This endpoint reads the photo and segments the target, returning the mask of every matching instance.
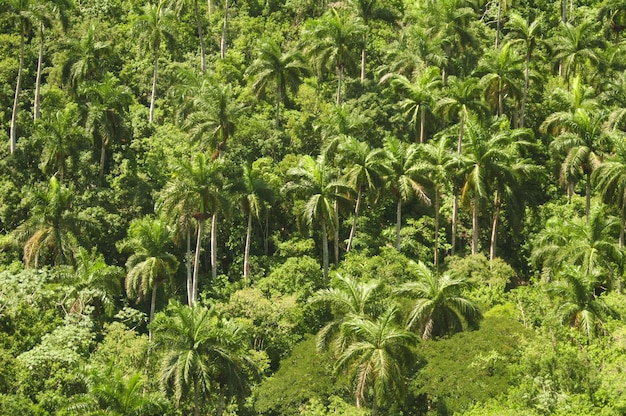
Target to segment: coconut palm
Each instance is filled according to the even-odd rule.
[[[319,332],[317,336],[317,347],[320,351],[325,350],[334,338],[333,350],[340,351],[345,349],[348,338],[344,337],[340,330],[343,324],[354,317],[361,316],[367,316],[372,317],[376,315],[375,310],[375,297],[382,287],[381,282],[374,280],[370,280],[366,282],[362,282],[350,276],[344,276],[337,274],[333,280],[330,288],[318,291],[310,300],[311,303],[323,303],[330,306],[335,319],[327,323]]]
[[[540,16],[531,22],[529,22],[518,14],[512,12],[506,25],[510,31],[508,35],[511,39],[513,44],[522,43],[525,60],[524,75],[524,86],[522,96],[519,125],[520,129],[524,127],[524,123],[526,111],[526,106],[530,81],[530,65],[533,53],[538,44],[542,41],[541,36],[541,30],[542,20]]]
[[[335,364],[335,372],[340,373],[347,370],[349,376],[355,380],[355,393],[356,407],[360,408],[367,397],[370,389],[372,389],[371,401],[372,415],[378,415],[378,406],[389,401],[401,400],[404,395],[406,384],[404,378],[407,369],[414,361],[414,356],[411,347],[416,344],[417,338],[414,334],[397,326],[396,321],[399,314],[397,307],[392,306],[375,321],[363,316],[355,316],[343,324],[341,330],[351,337],[351,342],[342,349]]]
[[[78,160],[78,146],[81,141],[87,141],[84,129],[80,127],[79,120],[78,106],[74,103],[69,103],[64,109],[57,111],[53,114],[44,113],[43,117],[37,121],[35,131],[33,135],[35,139],[39,141],[43,144],[43,148],[41,156],[41,167],[43,172],[47,174],[56,174],[62,183],[65,179],[67,171],[67,159],[72,157],[75,164]]]
[[[254,372],[255,368],[247,353],[245,334],[233,322],[221,319],[214,309],[210,309],[197,305],[189,306],[171,302],[164,313],[157,315],[153,325],[155,347],[164,351],[160,363],[159,377],[162,388],[166,391],[173,393],[176,406],[184,399],[190,396],[193,402],[194,415],[199,415],[206,397],[211,393],[212,386],[216,383],[227,388],[226,383],[243,385],[247,383],[246,371]],[[221,415],[223,409],[219,407],[217,414]]]
[[[252,232],[252,221],[254,217],[260,221],[261,211],[268,209],[267,204],[272,198],[273,192],[268,183],[261,178],[260,173],[250,164],[244,164],[243,169],[242,184],[245,192],[242,201],[242,205],[247,215],[247,227],[244,254],[244,278],[249,280],[250,274],[250,252]]]
[[[306,75],[308,71],[303,54],[298,50],[291,50],[286,52],[282,52],[280,45],[271,39],[262,42],[259,47],[257,58],[248,68],[246,72],[253,78],[252,88],[259,97],[267,92],[268,84],[273,84],[275,95],[275,112],[276,116],[275,123],[277,130],[280,126],[280,107],[285,101],[288,90],[297,91],[302,76]]]
[[[462,331],[465,326],[472,328],[477,326],[482,316],[481,312],[473,302],[462,295],[462,291],[469,286],[468,280],[461,278],[453,278],[448,274],[436,274],[420,261],[416,267],[417,281],[405,283],[394,292],[401,296],[406,296],[411,299],[412,305],[407,317],[407,329],[415,329],[423,339],[428,339],[451,333]]]
[[[154,112],[156,96],[158,65],[159,56],[161,45],[164,42],[169,45],[174,44],[174,37],[177,31],[177,27],[175,23],[175,13],[170,9],[165,6],[165,1],[161,0],[156,4],[147,4],[143,7],[142,14],[135,19],[131,32],[132,35],[136,37],[140,50],[147,50],[153,55],[153,69],[152,84],[149,115],[149,122],[152,123],[154,119]]]
[[[289,170],[288,175],[292,178],[283,188],[285,192],[300,195],[307,199],[302,214],[305,222],[310,225],[314,222],[319,223],[322,239],[324,279],[328,279],[329,258],[328,247],[328,233],[333,231],[338,223],[334,206],[335,201],[345,200],[345,196],[338,192],[346,187],[340,182],[332,180],[331,170],[326,157],[323,153],[315,159],[308,155],[301,157],[298,166]]]
[[[178,260],[168,250],[171,240],[171,232],[161,220],[144,217],[132,221],[128,230],[128,237],[118,245],[121,252],[129,250],[133,252],[126,262],[127,274],[125,281],[125,286],[128,296],[140,302],[151,292],[150,311],[149,319],[151,323],[154,318],[157,289],[165,283],[176,271],[178,267]],[[152,334],[150,329],[150,339]]]
[[[81,94],[87,99],[87,117],[85,126],[88,132],[100,141],[100,165],[99,180],[101,184],[104,176],[106,161],[106,151],[113,141],[120,138],[124,133],[126,129],[125,120],[129,107],[132,102],[132,95],[130,89],[126,86],[120,83],[118,79],[113,75],[107,72],[101,82],[95,82],[89,83],[81,89]]]
[[[351,229],[348,243],[346,248],[346,252],[350,251],[357,228],[358,218],[361,207],[363,192],[367,191],[372,200],[378,196],[378,190],[382,189],[384,182],[383,177],[390,169],[388,157],[387,153],[382,149],[372,149],[367,143],[358,141],[357,139],[348,136],[345,141],[341,141],[339,145],[339,149],[342,160],[348,164],[343,170],[346,184],[352,188],[356,195],[353,223]]]
[[[318,19],[311,20],[306,25],[302,34],[305,44],[305,52],[314,60],[316,69],[321,72],[324,67],[333,67],[336,73],[337,81],[336,103],[338,106],[341,102],[342,86],[345,72],[352,62],[351,50],[361,45],[361,37],[366,28],[358,22],[341,15],[337,9],[333,8]]]
[[[616,316],[615,312],[603,302],[602,298],[596,295],[596,291],[599,281],[596,271],[589,273],[579,266],[568,266],[557,274],[558,280],[552,284],[549,290],[560,299],[556,312],[564,324],[574,327],[581,331],[590,339],[597,336],[604,320],[610,316]]]
[[[73,190],[63,185],[54,176],[50,179],[48,189],[44,192],[35,190],[31,195],[34,205],[31,209],[31,216],[15,229],[16,240],[24,243],[23,253],[25,265],[39,267],[42,257],[47,260],[47,256],[51,257],[52,263],[56,265],[72,263],[73,259],[73,254],[79,245],[78,240],[82,230],[90,225],[92,221],[72,211],[72,204],[74,197]]]
[[[421,171],[415,168],[418,156],[417,148],[416,144],[408,145],[395,138],[389,137],[384,140],[384,149],[389,154],[391,170],[386,179],[389,184],[393,196],[396,203],[396,230],[395,247],[399,251],[401,247],[401,240],[400,235],[402,224],[402,204],[409,201],[416,196],[420,201],[430,204],[430,199],[426,194],[425,189],[423,184],[424,178],[420,176]]]
[[[439,68],[434,67],[429,67],[418,73],[413,82],[404,76],[400,75],[390,75],[392,87],[398,90],[404,98],[398,105],[402,111],[405,118],[409,120],[410,125],[419,138],[419,143],[424,143],[426,136],[426,116],[428,111],[432,111],[434,106],[437,89],[441,85]],[[381,83],[387,78],[383,77]]]

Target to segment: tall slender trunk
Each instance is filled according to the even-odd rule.
[[[265,207],[265,221],[264,230],[265,228],[264,237],[264,254],[267,256],[269,253],[269,207]]]
[[[202,232],[203,234],[205,220],[202,219],[198,221],[197,241],[196,242],[194,263],[193,274],[191,303],[192,305],[196,303],[198,286],[199,270],[200,259]]]
[[[229,0],[225,0],[224,9],[224,14],[222,32],[220,46],[220,55],[221,59],[225,59],[226,47],[227,25],[229,6]]]
[[[187,277],[186,284],[187,292],[188,306],[193,306],[193,281],[192,279],[193,275],[193,271],[191,249],[191,230],[188,226],[186,233],[186,253],[185,258]]]
[[[396,203],[396,250],[400,252],[401,246],[401,237],[400,235],[401,231],[402,209],[402,201],[401,197],[398,196]]]
[[[498,97],[498,116],[502,116],[502,115],[504,111],[504,101],[502,88],[503,88],[502,84],[502,80],[499,80],[498,83],[498,93],[497,91]]]
[[[35,122],[40,116],[40,94],[41,78],[43,63],[44,41],[44,27],[42,22],[40,25],[40,42],[39,47],[37,69],[35,87],[35,91],[33,107],[33,118]]]
[[[374,392],[372,400],[372,411],[371,416],[377,416],[378,406],[376,398],[376,393]]]
[[[152,330],[150,324],[153,322],[154,318],[156,301],[156,297],[157,289],[156,285],[153,285],[151,297],[150,315],[149,319],[149,323],[148,327],[149,331],[149,339],[151,342],[152,338]]]
[[[341,102],[341,94],[343,79],[343,66],[341,65],[337,65],[338,83],[336,94],[336,103],[338,106]]]
[[[194,389],[193,401],[194,403],[194,416],[200,416],[200,394],[197,380],[195,377],[194,379],[193,385]]]
[[[460,155],[462,154],[462,146],[463,136],[464,122],[465,120],[463,116],[460,117],[459,125],[459,129],[457,147],[457,154]]]
[[[246,238],[244,252],[244,278],[247,282],[249,278],[250,270],[249,258],[250,256],[251,234],[252,226],[252,209],[250,209],[248,213],[248,221],[247,225]]]
[[[501,25],[502,0],[498,0],[498,4],[496,22],[497,28],[496,26],[496,30],[495,49],[497,50],[499,46],[500,41]]]
[[[434,228],[434,265],[436,271],[438,269],[439,259],[439,215],[440,195],[439,188],[435,185],[434,206],[435,221]]]
[[[499,195],[496,190],[494,198],[494,209],[492,221],[492,225],[490,247],[490,268],[492,267],[492,263],[496,256],[496,249],[497,227],[499,219],[500,206]]]
[[[478,201],[477,197],[474,197],[472,211],[472,237],[471,254],[476,254],[478,251]]]
[[[203,74],[205,74],[207,69],[206,62],[205,46],[204,44],[202,27],[200,17],[198,2],[197,0],[194,0],[194,8],[196,17],[197,29],[199,39],[201,56],[201,69]]]
[[[339,244],[339,205],[337,197],[335,197],[334,204],[334,231],[333,229],[334,235],[334,246],[335,264],[339,264],[340,259]],[[338,194],[339,190],[336,186],[335,190],[335,194]],[[341,168],[338,173],[338,178],[341,174]]]
[[[105,134],[101,139],[101,145],[100,162],[99,181],[99,185],[103,185],[106,157],[106,149],[108,145],[109,140],[107,136]]]
[[[520,124],[520,128],[524,128],[524,124],[527,99],[529,87],[529,70],[531,57],[531,53],[527,53],[526,58],[525,68],[524,81],[524,86],[521,107]]]
[[[455,254],[458,223],[459,201],[459,195],[455,192],[453,199],[451,225],[451,255]]]
[[[275,126],[277,130],[280,129],[280,106],[282,99],[282,90],[280,84],[280,80],[278,79],[276,80],[277,84],[277,92],[276,105],[275,114],[276,112]]]
[[[591,188],[591,183],[590,179],[591,173],[587,173],[589,174],[586,174],[586,219],[587,223],[589,221],[590,209]]]
[[[156,95],[158,65],[159,51],[158,41],[154,51],[153,74],[152,87],[151,96],[149,116],[149,122],[152,123],[154,119],[154,111]]]
[[[225,388],[224,383],[220,382],[219,385],[219,393],[217,413],[216,416],[222,416],[225,405]]]
[[[424,143],[425,139],[426,139],[425,134],[425,121],[426,111],[425,107],[421,104],[420,115],[420,128],[419,143]]]
[[[16,148],[17,136],[17,115],[18,109],[19,97],[21,90],[21,82],[24,63],[24,46],[25,42],[24,35],[24,31],[25,29],[23,21],[21,25],[20,48],[20,54],[18,72],[14,99],[12,113],[10,129],[10,153],[13,154]]]
[[[326,221],[324,217],[322,217],[321,222],[322,239],[323,261],[323,272],[325,281],[328,281],[329,260],[328,243],[328,237],[327,232]]]
[[[621,218],[621,226],[618,243],[619,249],[622,253],[624,246],[625,235],[626,221],[626,197],[622,194]],[[620,273],[617,273],[617,289],[619,294],[623,293],[622,274],[621,270]]]
[[[357,193],[357,198],[355,206],[354,217],[352,227],[350,232],[349,239],[346,250],[346,252],[349,252],[352,246],[353,239],[355,235],[357,226],[358,218],[361,202],[362,195],[361,186],[359,186]]]
[[[217,211],[212,214],[211,233],[211,264],[212,278],[214,282],[217,275]]]
[[[365,82],[366,68],[366,51],[367,39],[367,35],[365,32],[363,35],[363,45],[361,53],[361,82]]]

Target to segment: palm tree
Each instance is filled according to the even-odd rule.
[[[196,26],[198,37],[200,49],[201,65],[201,70],[204,75],[207,70],[204,37],[202,26],[201,16],[199,7],[198,0],[174,0],[174,6],[176,14],[179,18],[186,11],[188,7],[192,7],[194,15],[196,22]]]
[[[255,368],[246,351],[245,334],[232,322],[220,318],[215,311],[198,305],[188,306],[170,302],[164,314],[159,314],[152,325],[155,336],[155,347],[164,351],[160,364],[160,382],[165,391],[173,390],[175,401],[177,408],[184,396],[191,395],[193,401],[194,415],[200,415],[203,402],[210,392],[213,382],[220,384],[220,391],[229,382],[242,385],[247,383],[246,370],[254,372]],[[222,411],[221,398],[217,414],[221,415]]]
[[[297,91],[302,76],[308,74],[308,69],[305,63],[303,54],[298,50],[291,50],[286,52],[282,52],[280,45],[271,39],[262,42],[259,47],[257,59],[249,66],[246,72],[254,78],[252,88],[258,97],[266,92],[268,84],[273,84],[275,91],[275,108],[276,116],[275,123],[277,130],[280,126],[280,107],[284,102],[288,90]]]
[[[396,318],[399,312],[396,306],[392,306],[375,321],[363,316],[355,316],[342,325],[342,331],[352,337],[351,342],[341,351],[335,364],[335,372],[339,373],[347,370],[349,375],[355,380],[355,391],[356,407],[360,408],[365,400],[369,389],[372,388],[372,416],[377,415],[379,404],[383,404],[387,401],[400,399],[404,396],[405,386],[404,375],[406,368],[414,362],[414,356],[411,347],[417,343],[417,338],[412,332],[396,327]]]
[[[520,90],[517,83],[522,76],[522,68],[521,66],[523,58],[515,53],[514,49],[511,48],[511,43],[506,43],[494,51],[489,52],[484,55],[479,62],[476,72],[483,75],[480,82],[484,88],[487,99],[496,110],[497,116],[502,116],[504,113],[504,97],[507,96],[518,98],[520,94]]]
[[[154,119],[154,112],[156,96],[158,65],[160,47],[163,40],[169,45],[173,44],[175,34],[177,30],[175,23],[175,15],[173,11],[165,6],[165,0],[160,0],[158,4],[146,4],[143,8],[143,13],[136,18],[131,32],[136,38],[140,49],[149,50],[153,55],[153,71],[151,97],[150,101],[149,122],[152,123]]]
[[[384,149],[389,154],[391,171],[387,177],[387,181],[391,187],[391,191],[396,203],[396,232],[395,247],[399,251],[401,247],[401,242],[400,235],[402,223],[402,204],[409,201],[415,196],[421,201],[430,204],[430,198],[426,195],[422,180],[423,178],[419,177],[420,171],[415,168],[418,156],[417,147],[415,144],[407,145],[396,138],[389,137],[384,140]]]
[[[91,221],[72,211],[72,205],[74,194],[72,189],[62,185],[54,175],[49,182],[49,186],[46,192],[35,191],[32,195],[35,204],[32,208],[30,217],[15,229],[16,240],[24,243],[24,261],[26,266],[39,267],[40,258],[46,254],[50,254],[55,265],[72,263],[73,253],[78,246],[78,238]]]
[[[317,348],[321,351],[326,349],[333,338],[334,340],[333,349],[339,351],[345,349],[348,338],[344,337],[340,330],[343,324],[354,317],[363,316],[375,316],[375,297],[382,287],[381,282],[374,280],[370,280],[366,282],[362,282],[350,276],[344,276],[337,274],[330,288],[318,291],[310,300],[311,303],[321,303],[328,304],[331,308],[335,319],[327,323],[319,332],[317,336]]]
[[[243,186],[245,193],[242,200],[243,207],[248,216],[245,246],[244,253],[244,279],[249,279],[250,275],[250,253],[252,230],[252,221],[254,216],[260,220],[261,211],[268,209],[267,204],[271,199],[273,192],[268,183],[262,179],[259,172],[253,168],[252,164],[244,164],[243,169]]]
[[[41,161],[42,171],[47,174],[58,174],[59,181],[63,182],[66,176],[67,168],[67,160],[70,156],[74,157],[74,162],[77,162],[77,147],[81,140],[86,140],[86,135],[84,129],[79,126],[79,119],[78,106],[74,103],[70,103],[62,110],[57,111],[53,114],[44,113],[44,117],[37,121],[34,137],[43,143],[43,149],[41,157]]]
[[[586,179],[586,215],[589,216],[591,195],[591,176],[594,170],[600,165],[603,150],[608,140],[608,136],[604,130],[604,126],[607,116],[606,112],[599,110],[588,110],[584,108],[578,108],[572,112],[568,111],[556,112],[547,117],[540,127],[543,132],[551,131],[557,133],[550,147],[557,152],[566,155],[562,163],[560,178],[562,182],[568,185],[568,197],[570,198],[573,191],[574,180],[581,171]]]
[[[590,275],[600,270],[610,279],[618,278],[617,286],[619,287],[621,278],[620,268],[623,264],[624,255],[614,237],[622,223],[607,215],[603,207],[593,207],[588,219],[576,218],[565,218],[558,216],[548,219],[545,226],[537,235],[532,244],[531,259],[535,267],[542,267],[544,276],[549,276],[559,272],[567,265],[580,266],[582,272]]]
[[[54,19],[57,18],[65,32],[69,21],[65,12],[72,8],[73,4],[71,0],[48,0],[42,4],[42,8],[38,18],[39,32],[39,45],[37,69],[35,84],[35,90],[33,104],[33,116],[35,121],[39,118],[40,112],[39,106],[40,100],[40,94],[41,78],[43,66],[43,60],[45,40],[45,28],[52,26]]]
[[[589,340],[596,337],[605,317],[616,316],[615,312],[608,306],[596,294],[598,283],[598,275],[592,272],[586,271],[581,267],[568,266],[558,274],[559,280],[553,283],[549,290],[561,300],[556,312],[562,322],[576,328],[584,333]]]
[[[100,164],[99,181],[102,182],[104,176],[107,148],[111,145],[114,140],[119,139],[125,130],[125,117],[132,102],[132,93],[128,87],[119,83],[119,80],[113,75],[107,72],[101,82],[88,83],[81,91],[87,100],[87,112],[86,127],[87,131],[99,139],[101,144],[100,153]]]
[[[332,180],[330,167],[324,154],[314,159],[308,155],[301,157],[298,166],[289,170],[288,174],[292,179],[283,187],[284,191],[297,194],[307,198],[302,215],[306,223],[310,225],[314,222],[319,222],[322,238],[324,279],[328,279],[329,258],[328,249],[328,232],[334,230],[338,223],[333,202],[345,199],[344,195],[339,193],[340,188],[346,187],[339,182]]]
[[[434,234],[434,266],[437,271],[439,264],[439,237],[441,197],[448,187],[452,175],[449,167],[455,155],[449,149],[450,140],[449,136],[441,135],[439,140],[422,144],[418,147],[419,156],[416,163],[415,168],[420,173],[420,177],[427,178],[434,191],[434,213],[435,217]]]
[[[359,141],[352,137],[348,137],[339,144],[340,153],[343,160],[349,164],[344,170],[344,176],[346,184],[350,186],[356,195],[353,223],[351,229],[348,243],[346,248],[346,252],[350,251],[357,228],[358,217],[361,207],[363,193],[366,189],[372,199],[378,196],[378,190],[382,188],[384,183],[383,177],[390,169],[387,153],[382,149],[372,149],[367,143]]]
[[[400,75],[390,75],[392,87],[398,90],[404,98],[398,105],[414,130],[418,135],[420,143],[424,143],[426,136],[426,116],[428,111],[432,111],[434,106],[437,89],[441,85],[439,68],[434,67],[428,67],[417,75],[413,82],[404,76]],[[381,82],[385,81],[386,77],[382,77]]]
[[[536,18],[533,22],[528,22],[518,14],[512,12],[506,25],[510,31],[508,36],[513,39],[511,43],[515,44],[519,42],[523,44],[523,48],[525,60],[524,77],[524,86],[522,95],[520,119],[519,124],[520,129],[524,127],[524,123],[526,111],[526,106],[529,88],[530,78],[530,65],[533,53],[536,47],[541,41],[541,29],[542,21],[541,17]]]
[[[378,0],[350,0],[349,4],[355,15],[363,22],[364,28],[362,36],[361,63],[361,81],[364,82],[366,75],[366,49],[368,45],[368,34],[371,22],[375,20],[379,20],[388,22],[392,22],[397,18],[396,13],[388,3]]]
[[[153,322],[155,310],[157,289],[167,281],[176,271],[178,267],[178,262],[175,256],[168,252],[168,247],[171,243],[171,233],[165,224],[160,220],[148,217],[144,217],[132,221],[128,231],[128,238],[119,244],[120,251],[132,250],[133,254],[128,259],[126,263],[127,273],[125,285],[128,296],[140,302],[151,292],[151,299],[149,321]],[[150,329],[150,340],[153,334]]]
[[[553,60],[559,62],[559,75],[563,76],[568,83],[571,78],[579,73],[579,68],[588,63],[593,65],[597,65],[601,63],[603,59],[601,52],[604,47],[604,42],[597,36],[596,23],[589,21],[583,21],[577,27],[569,23],[562,23],[559,33],[552,37],[549,41],[553,51]]]
[[[365,27],[358,22],[343,16],[334,8],[318,19],[307,22],[302,35],[305,40],[305,52],[314,59],[315,66],[319,72],[326,66],[333,67],[336,73],[337,81],[336,103],[338,106],[341,102],[342,87],[345,71],[352,61],[350,51],[360,45],[361,36],[365,31]]]
[[[604,21],[607,28],[610,31],[615,35],[615,44],[619,41],[620,36],[626,28],[626,1],[622,0],[610,0],[603,2],[598,12],[598,19]]]
[[[462,295],[462,291],[469,286],[469,282],[463,278],[453,278],[447,274],[436,274],[421,262],[416,266],[417,281],[405,283],[395,291],[398,295],[410,297],[413,304],[407,318],[407,329],[417,329],[419,335],[424,339],[428,339],[447,334],[462,331],[465,323],[468,327],[476,327],[482,316],[481,312],[473,302]]]
[[[224,179],[222,175],[222,163],[218,160],[212,161],[205,153],[197,153],[191,161],[183,161],[179,163],[174,172],[173,177],[166,185],[161,195],[159,206],[165,208],[166,212],[176,209],[183,215],[188,225],[189,217],[193,217],[197,222],[197,236],[192,279],[188,284],[188,305],[195,304],[197,297],[201,245],[206,219],[211,218],[211,254],[212,276],[216,277],[216,232],[217,216],[224,203],[224,195],[220,193],[224,185]]]
[[[625,247],[624,235],[626,227],[626,142],[622,139],[613,139],[612,142],[614,151],[612,155],[599,166],[592,174],[592,179],[602,196],[604,202],[617,208],[620,213],[621,225],[619,235],[618,243],[620,251]]]

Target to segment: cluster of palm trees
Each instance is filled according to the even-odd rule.
[[[356,406],[360,408],[366,401],[371,400],[372,415],[376,413],[379,406],[402,397],[405,392],[405,377],[416,362],[414,347],[419,338],[429,339],[476,327],[483,315],[474,303],[463,296],[463,290],[469,287],[467,279],[454,279],[447,274],[437,274],[422,263],[414,265],[411,275],[416,279],[395,288],[386,287],[382,282],[375,280],[362,281],[351,277],[338,275],[333,281],[329,289],[320,290],[310,301],[328,304],[335,317],[318,332],[318,349],[331,349],[335,358],[335,374],[347,374],[354,386]],[[391,293],[398,299],[388,298]]]

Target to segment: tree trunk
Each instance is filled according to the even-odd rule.
[[[337,67],[338,79],[338,83],[336,95],[336,104],[340,106],[341,100],[341,94],[343,79],[343,66],[339,65]]]
[[[472,235],[471,254],[477,254],[478,250],[478,201],[477,197],[474,197],[472,211]]]
[[[339,244],[339,207],[338,200],[339,199],[335,198],[334,205],[334,228],[333,232],[334,236],[334,246],[335,264],[339,264],[340,259]],[[338,193],[338,188],[336,188],[334,193]],[[341,175],[341,171],[339,171],[339,175]]]
[[[327,232],[326,221],[324,217],[322,217],[321,222],[322,239],[323,261],[323,272],[325,281],[328,281],[329,257],[328,248],[328,237]]]
[[[591,173],[587,173],[589,174],[586,174],[586,219],[587,223],[589,221],[590,209],[591,188],[591,183],[590,179]]]
[[[224,383],[220,382],[219,384],[218,403],[217,413],[216,416],[222,416],[225,405],[225,392]]]
[[[35,86],[35,90],[33,110],[33,117],[34,121],[38,120],[40,113],[40,94],[41,78],[43,63],[44,41],[44,27],[42,22],[40,28],[40,42],[39,47],[37,69]]]
[[[498,4],[496,22],[497,28],[496,26],[496,30],[495,49],[497,50],[499,46],[500,41],[501,23],[502,2],[504,0],[498,0]]]
[[[106,158],[106,149],[108,145],[108,138],[104,135],[101,139],[101,147],[100,162],[99,181],[99,185],[103,184],[105,166]]]
[[[276,80],[277,84],[277,90],[276,107],[275,111],[276,115],[275,124],[276,130],[280,130],[280,106],[282,99],[282,90],[280,84],[280,80],[278,79]]]
[[[350,233],[348,244],[345,252],[349,252],[352,246],[353,239],[355,235],[357,226],[358,218],[361,202],[362,195],[361,186],[359,186],[357,193],[357,200],[356,200],[354,216],[352,227]]]
[[[462,143],[463,137],[464,121],[464,117],[462,116],[460,117],[459,126],[459,130],[457,148],[457,154],[460,155],[462,154]]]
[[[152,123],[154,119],[154,111],[156,95],[157,77],[158,66],[159,50],[158,41],[154,51],[153,76],[151,96],[149,116],[149,123]]]
[[[422,105],[420,110],[420,128],[419,143],[424,143],[425,139],[426,139],[425,134],[425,122],[426,110],[424,105]]]
[[[196,247],[194,262],[193,275],[192,287],[191,298],[191,305],[195,305],[197,298],[198,283],[199,271],[200,258],[201,246],[201,242],[204,225],[205,220],[203,219],[198,221],[198,227]]]
[[[212,217],[211,232],[211,264],[212,278],[214,282],[217,275],[217,212],[218,211],[214,212]]]
[[[194,384],[193,382],[194,388],[194,416],[200,416],[200,394],[197,381],[194,377]]]
[[[377,412],[378,408],[376,397],[376,392],[374,392],[372,400],[372,411],[371,416],[377,416]]]
[[[459,200],[459,196],[455,193],[453,200],[452,212],[451,231],[451,255],[455,254],[456,243],[457,229]]]
[[[529,69],[531,56],[530,53],[527,53],[525,67],[523,96],[522,97],[521,111],[520,120],[520,128],[524,128],[524,124],[526,107],[529,85]]]
[[[155,286],[153,282],[153,285],[151,297],[151,301],[150,312],[148,330],[149,328],[149,339],[151,342],[152,338],[152,330],[150,326],[154,319],[156,300],[156,295],[157,289],[156,284]]]
[[[265,207],[265,222],[264,229],[265,227],[264,238],[264,254],[267,256],[269,253],[269,207]]]
[[[244,278],[246,282],[248,281],[250,272],[250,266],[249,262],[250,252],[251,239],[252,221],[252,210],[250,209],[248,213],[248,221],[247,225],[246,238],[244,252]]]
[[[401,197],[398,197],[396,203],[396,250],[400,252],[401,246],[401,237],[400,235],[401,231],[402,209],[402,201]]]
[[[365,32],[363,35],[363,45],[361,53],[361,82],[365,82],[366,68],[366,53],[367,35]]]
[[[224,14],[222,32],[220,46],[220,55],[221,59],[225,59],[226,47],[227,25],[229,6],[228,0],[225,0],[224,9]]]
[[[186,288],[187,292],[188,306],[192,306],[192,290],[193,288],[192,283],[193,269],[192,265],[191,244],[191,229],[187,227],[186,236],[186,252],[185,256],[186,272]]]
[[[504,110],[504,102],[502,90],[502,80],[499,80],[498,83],[498,93],[497,91],[498,97],[498,114],[499,118],[503,114]]]
[[[437,186],[435,187],[434,204],[435,223],[434,226],[434,266],[435,270],[438,270],[439,258],[439,246],[438,242],[439,238],[439,207],[440,203],[439,198],[440,200],[439,190]]]
[[[14,99],[12,113],[10,129],[10,153],[13,154],[16,148],[17,136],[17,116],[19,100],[19,96],[21,91],[21,81],[24,63],[24,42],[25,44],[24,35],[24,24],[22,23],[20,27],[21,28],[20,45],[20,54],[18,72]]]
[[[199,9],[197,0],[194,0],[194,6],[196,18],[197,28],[200,46],[201,60],[201,69],[203,74],[205,74],[207,69],[206,64],[206,58],[204,42],[203,37],[202,25],[201,25]]]
[[[621,253],[624,247],[624,243],[626,223],[626,198],[623,194],[622,196],[621,219],[621,226],[618,243],[619,249]],[[619,294],[623,294],[622,281],[622,272],[617,274],[617,289]]]
[[[490,268],[492,267],[492,263],[496,256],[496,248],[497,228],[499,217],[500,206],[499,195],[496,190],[494,198],[494,209],[492,221],[492,225],[490,247]]]

